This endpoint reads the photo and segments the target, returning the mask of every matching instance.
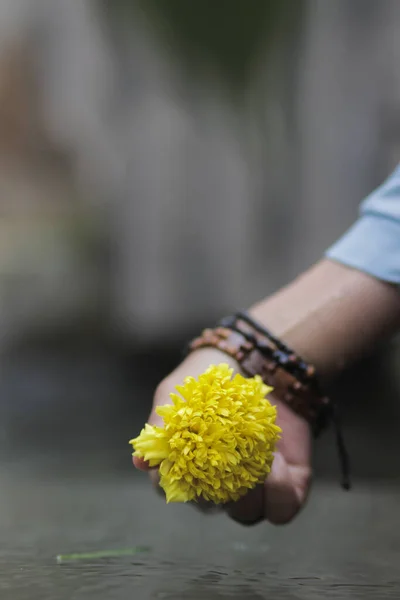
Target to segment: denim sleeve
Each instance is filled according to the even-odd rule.
[[[326,257],[369,274],[379,279],[400,285],[400,164],[393,174],[377,189],[362,202],[360,210],[360,217],[350,229],[326,252]]]

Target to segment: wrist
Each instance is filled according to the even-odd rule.
[[[399,295],[397,288],[363,273],[328,260],[323,260],[282,290],[251,308],[249,312],[254,318],[267,327],[278,337],[284,341],[305,360],[313,364],[322,380],[330,379],[364,354],[366,350],[391,333],[398,327],[400,322]]]

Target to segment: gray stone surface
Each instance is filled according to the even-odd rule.
[[[115,478],[106,474],[71,479],[60,477],[48,481],[35,477],[11,477],[2,472],[1,479],[0,535],[1,597],[5,600],[123,599],[127,598],[202,599],[236,598],[246,600],[269,598],[292,600],[331,598],[398,598],[400,593],[398,570],[400,551],[398,506],[400,498],[400,489],[395,487],[363,485],[349,495],[330,485],[317,487],[306,510],[291,527],[275,528],[266,525],[251,529],[242,528],[220,516],[206,517],[185,506],[168,506],[151,491],[145,478],[135,475]],[[83,560],[57,565],[56,556],[61,553],[86,552],[138,546],[149,546],[148,552],[131,557]]]

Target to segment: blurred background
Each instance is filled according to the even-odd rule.
[[[0,0],[0,340],[3,380],[14,391],[2,393],[3,410],[15,410],[15,397],[28,412],[27,431],[36,440],[35,419],[53,435],[55,426],[47,411],[69,411],[76,402],[83,414],[91,414],[90,403],[119,420],[123,374],[129,377],[127,409],[146,417],[154,385],[179,361],[181,346],[192,334],[238,307],[245,307],[277,289],[308,266],[355,220],[360,200],[386,177],[398,160],[400,144],[399,100],[400,4],[395,0],[280,1],[266,0],[209,2],[116,0],[112,3],[92,0]],[[95,388],[99,376],[108,379],[110,395]],[[86,435],[96,429],[72,420]],[[66,392],[65,380],[76,385]]]
[[[396,0],[218,0],[112,0],[0,0],[0,446],[5,464],[14,472],[79,474],[124,471],[132,475],[127,440],[138,431],[148,413],[154,386],[180,359],[181,346],[190,336],[225,314],[268,295],[310,265],[355,220],[360,200],[384,179],[400,159],[400,3]],[[342,401],[356,478],[394,478],[399,468],[392,448],[398,438],[400,381],[395,341],[346,375],[333,392]],[[330,433],[318,445],[317,466],[322,477],[337,477],[336,451]]]
[[[4,371],[10,351],[16,364],[26,363],[17,378],[29,412],[35,414],[47,394],[44,411],[59,404],[56,388],[46,393],[47,377],[64,390],[58,369],[78,368],[76,390],[71,391],[67,406],[81,396],[80,407],[98,394],[88,390],[103,369],[96,361],[123,363],[133,380],[129,404],[146,415],[152,392],[137,398],[134,389],[139,383],[149,389],[180,359],[180,347],[189,337],[224,314],[262,298],[309,266],[355,220],[360,200],[386,177],[398,160],[400,143],[399,106],[400,4],[395,0],[280,1],[268,0],[206,2],[117,0],[112,3],[92,0],[0,0],[0,340]],[[105,408],[119,416],[115,401],[105,400]],[[79,369],[89,362],[93,370],[85,376]]]

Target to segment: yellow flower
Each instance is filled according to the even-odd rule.
[[[248,491],[264,481],[270,471],[276,443],[282,430],[275,424],[277,409],[265,398],[273,389],[264,384],[259,376],[247,379],[237,373],[232,379],[233,370],[226,363],[209,367],[198,379],[187,377],[183,385],[175,387],[180,395],[171,393],[172,404],[158,407],[156,412],[163,418],[164,428],[147,424],[138,437],[130,441],[135,450],[134,455],[148,461],[151,467],[159,466],[160,484],[166,494],[166,502],[186,502],[201,498],[219,504],[237,500]]]

